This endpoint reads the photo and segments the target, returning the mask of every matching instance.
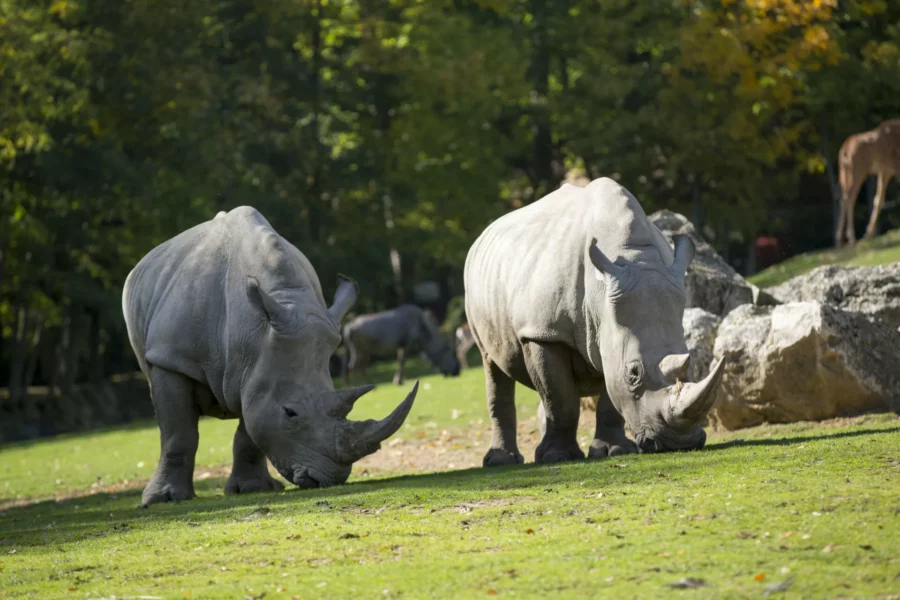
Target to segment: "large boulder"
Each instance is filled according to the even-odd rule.
[[[715,357],[723,357],[726,362],[725,372],[710,421],[729,430],[761,424],[817,420],[890,408],[900,412],[900,333],[875,319],[859,313],[847,312],[818,302],[787,303],[776,307],[745,305],[733,310],[719,325],[714,351]]]
[[[696,231],[692,223],[683,215],[667,210],[661,210],[649,215],[650,221],[660,229],[666,239],[671,243],[675,235],[688,235],[693,241],[696,249],[696,253],[687,270],[684,283],[687,296],[687,306],[701,308],[716,315],[724,316],[739,305],[754,303],[754,293],[752,288]]]
[[[780,285],[766,290],[773,296],[783,302],[814,301],[834,306],[844,310],[878,316],[895,329],[900,328],[900,261],[885,265],[852,267],[830,266],[820,267]]]
[[[694,366],[694,381],[700,381],[708,375],[713,356],[716,332],[721,322],[721,318],[701,308],[687,308],[684,313],[682,322],[685,336],[685,340],[692,357]]]

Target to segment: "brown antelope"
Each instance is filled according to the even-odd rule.
[[[854,244],[856,240],[854,229],[853,210],[862,185],[870,174],[877,174],[877,189],[871,214],[864,238],[869,239],[875,235],[877,220],[884,203],[886,188],[891,178],[900,171],[900,119],[885,121],[872,130],[849,136],[842,145],[839,154],[839,178],[842,195],[840,205],[840,213],[835,236],[836,246],[840,247],[843,242],[843,231],[846,227],[846,237],[849,244]]]

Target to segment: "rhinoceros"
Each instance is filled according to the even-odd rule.
[[[547,416],[546,430],[535,452],[535,462],[548,463],[585,458],[576,440],[580,396],[599,395],[595,437],[588,452],[591,458],[627,453],[702,448],[706,437],[700,424],[713,403],[723,370],[720,360],[702,382],[691,383],[692,363],[681,326],[685,305],[684,274],[695,249],[688,236],[674,239],[674,250],[650,222],[635,197],[611,179],[601,178],[582,188],[567,184],[532,204],[505,215],[489,225],[471,247],[465,265],[465,302],[469,325],[484,360],[488,406],[493,425],[493,440],[482,464],[489,466],[524,462],[517,448],[514,386],[516,381],[538,391]],[[637,443],[627,439],[623,425],[630,427]]]
[[[425,311],[416,305],[405,304],[387,311],[358,316],[347,323],[343,329],[343,337],[347,350],[345,361],[345,378],[352,371],[365,369],[373,359],[396,357],[398,361],[393,383],[402,384],[404,363],[411,353],[423,352],[428,358],[444,375],[457,376],[460,371],[460,365],[452,349]]]
[[[467,354],[471,348],[475,345],[475,341],[473,337],[468,323],[464,323],[455,330],[456,344],[456,354],[462,368],[469,369],[467,358]]]
[[[351,421],[346,418],[357,399],[374,386],[335,391],[328,369],[329,358],[341,341],[340,320],[356,299],[356,284],[341,278],[331,308],[326,305],[317,274],[303,253],[279,235],[261,214],[251,207],[240,207],[187,230],[150,251],[128,275],[123,292],[123,308],[131,346],[148,381],[161,436],[161,456],[155,472],[142,494],[142,505],[191,499],[195,495],[192,481],[200,415],[240,419],[233,441],[234,466],[225,488],[227,494],[283,489],[283,485],[268,473],[266,456],[285,479],[303,488],[332,486],[346,482],[353,462],[373,452],[404,423],[416,395],[418,380],[405,400],[384,420]]]

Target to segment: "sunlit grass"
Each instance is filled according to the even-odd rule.
[[[0,594],[4,598],[262,598],[481,598],[493,596],[545,597],[759,597],[770,585],[788,583],[787,597],[830,597],[887,598],[896,592],[900,558],[900,419],[893,415],[873,415],[826,427],[808,423],[763,427],[712,436],[708,448],[700,452],[620,457],[604,461],[411,475],[405,472],[376,477],[353,476],[347,485],[328,489],[225,497],[223,475],[196,480],[198,500],[138,510],[140,487],[110,493],[105,486],[150,476],[159,451],[154,423],[21,444],[0,450],[0,497],[7,501],[21,495],[40,497],[86,488],[101,478],[94,495],[15,506],[0,514]],[[422,377],[422,394],[401,434],[486,426],[482,371],[477,367],[456,378]],[[234,422],[203,420],[197,470],[228,464]],[[382,416],[402,397],[408,385],[382,384],[361,402],[354,416]],[[520,388],[518,403],[524,417],[533,417],[538,398]],[[705,587],[679,592],[669,586],[686,577],[701,579]]]

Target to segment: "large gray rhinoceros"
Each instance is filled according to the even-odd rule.
[[[384,420],[351,421],[346,419],[355,401],[373,386],[335,391],[328,370],[329,358],[341,341],[340,320],[356,299],[356,285],[347,280],[340,281],[332,308],[326,306],[318,277],[308,259],[275,231],[266,219],[252,207],[240,207],[194,227],[155,248],[140,261],[127,278],[123,293],[123,307],[131,345],[148,380],[161,434],[161,455],[157,469],[142,494],[142,505],[194,498],[192,475],[198,442],[198,416],[240,419],[233,443],[234,465],[224,491],[231,494],[283,488],[282,484],[268,474],[266,456],[286,479],[304,488],[341,484],[347,480],[353,462],[373,452],[402,425],[415,399],[418,381],[404,401]]]
[[[424,352],[428,358],[444,375],[457,376],[460,371],[460,364],[453,350],[424,310],[415,305],[406,304],[390,310],[372,314],[361,315],[350,321],[343,327],[343,337],[347,350],[344,371],[345,380],[350,371],[365,369],[373,359],[397,356],[397,367],[394,377],[394,383],[399,384],[403,381],[404,360],[412,353]]]
[[[493,424],[493,439],[484,466],[523,463],[516,444],[515,380],[538,391],[547,415],[546,432],[536,451],[536,462],[546,463],[585,458],[576,440],[580,396],[600,395],[597,411],[596,434],[588,455],[594,457],[636,452],[702,448],[706,437],[699,423],[713,404],[723,370],[720,360],[702,382],[690,384],[692,365],[682,330],[682,317],[685,306],[684,272],[695,251],[690,238],[678,237],[674,251],[650,222],[636,199],[616,182],[603,177],[583,188],[567,185],[528,206],[509,213],[491,224],[472,245],[465,266],[466,315],[476,341],[483,355],[489,411]],[[635,435],[637,446],[625,436],[625,423]]]

